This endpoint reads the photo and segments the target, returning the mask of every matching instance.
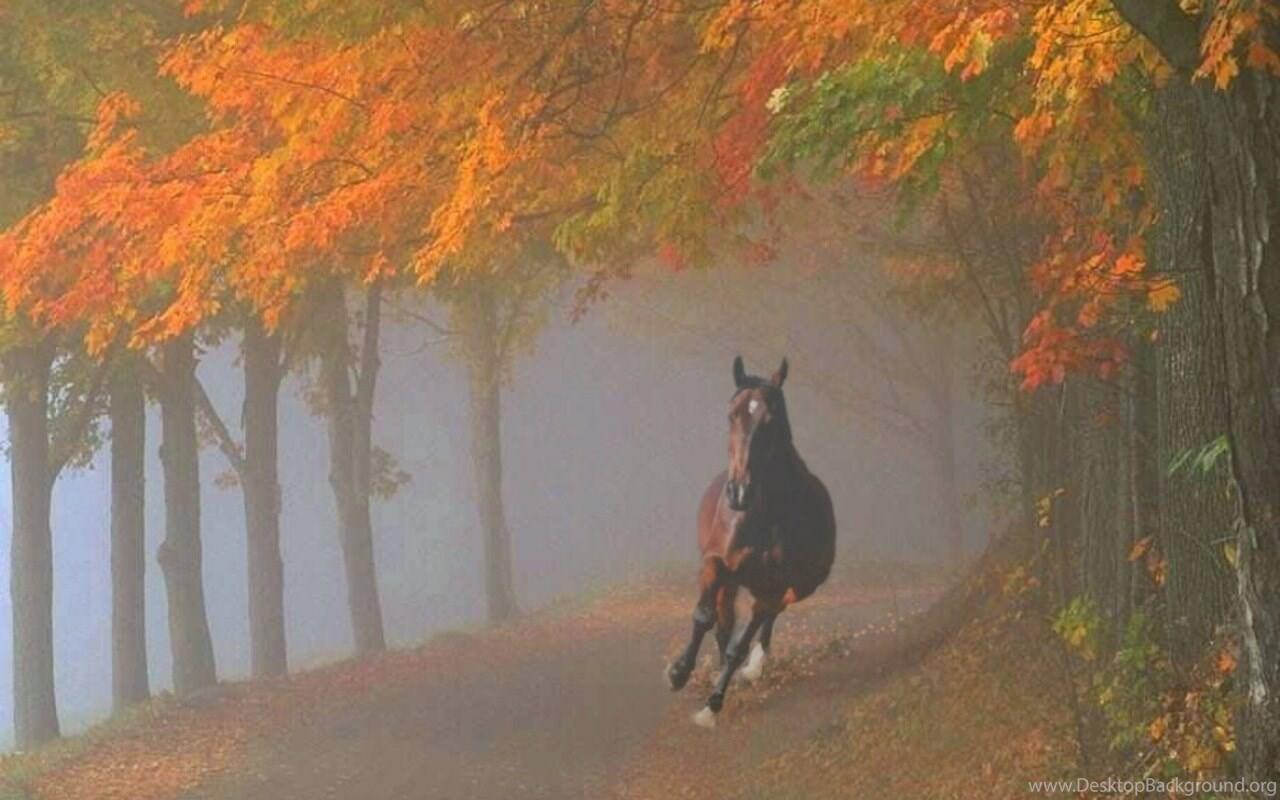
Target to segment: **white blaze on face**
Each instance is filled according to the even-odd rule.
[[[759,400],[754,398],[749,401],[748,406],[748,413],[754,415],[759,407]]]

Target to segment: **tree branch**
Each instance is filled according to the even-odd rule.
[[[246,464],[242,449],[232,435],[219,414],[198,377],[193,376],[193,392],[197,408],[214,433],[219,447],[242,482],[246,479]]]
[[[361,415],[371,415],[378,371],[380,366],[378,349],[380,335],[383,283],[381,279],[375,279],[366,289],[366,307],[364,333],[359,368],[356,378],[356,405]]]
[[[1112,5],[1120,16],[1132,27],[1151,42],[1168,62],[1177,69],[1184,72],[1194,71],[1201,62],[1200,38],[1196,19],[1182,10],[1176,0],[1112,0]]]
[[[113,365],[114,353],[108,353],[96,367],[89,386],[81,405],[66,434],[61,441],[51,443],[49,482],[51,486],[82,445],[82,440],[98,411],[98,407],[109,371]]]

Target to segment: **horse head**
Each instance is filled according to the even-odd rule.
[[[776,456],[791,442],[791,432],[782,390],[789,367],[784,357],[778,370],[768,379],[746,374],[741,356],[734,359],[733,372],[736,389],[729,405],[729,466],[725,492],[729,507],[736,511],[745,511],[758,493],[759,482]]]

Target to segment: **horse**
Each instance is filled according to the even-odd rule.
[[[742,676],[752,681],[760,678],[770,649],[775,619],[789,605],[809,597],[828,577],[834,560],[836,530],[833,506],[824,484],[808,469],[795,448],[782,388],[788,373],[787,359],[769,379],[747,374],[740,355],[732,362],[735,391],[729,403],[729,468],[714,478],[702,497],[698,514],[698,541],[701,557],[698,600],[694,610],[692,636],[683,652],[665,671],[671,690],[681,690],[691,677],[703,637],[715,626],[721,661],[721,671],[705,707],[693,718],[702,727],[714,727],[732,677],[751,655]],[[734,639],[736,595],[741,586],[754,597],[750,621]]]

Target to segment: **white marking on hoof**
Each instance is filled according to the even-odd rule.
[[[761,645],[757,642],[753,646],[748,662],[742,669],[741,675],[745,681],[753,683],[759,680],[763,675],[767,654]]]
[[[671,665],[668,665],[663,672],[663,678],[668,687],[673,690],[676,688],[676,682],[671,669]]]
[[[703,728],[712,729],[716,727],[716,714],[709,707],[705,707],[691,718],[695,724]]]

